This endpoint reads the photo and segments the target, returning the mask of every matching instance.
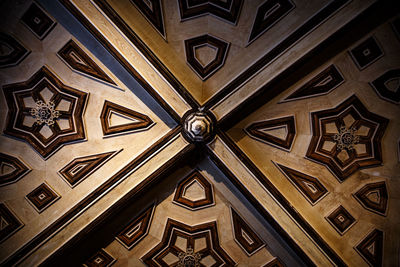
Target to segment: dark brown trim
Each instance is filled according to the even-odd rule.
[[[338,266],[347,266],[337,253],[332,249],[314,229],[301,215],[260,170],[256,166],[245,154],[232,140],[229,136],[221,131],[218,131],[218,135],[235,155],[254,175],[259,181],[272,195],[297,223],[330,259]],[[233,183],[239,188],[241,188],[247,199],[253,203],[254,206],[260,208],[259,212],[273,225],[282,236],[295,252],[307,263],[311,261],[300,248],[265,210],[251,194],[247,190],[238,180]],[[233,174],[227,175],[228,177],[232,177]],[[211,150],[209,154],[213,154]],[[219,163],[219,166],[223,163]]]
[[[12,36],[8,34],[1,32],[0,33],[0,44],[2,43],[12,48],[12,51],[8,54],[5,55],[3,54],[0,55],[0,69],[15,66],[17,65],[29,55],[31,51],[27,49],[18,41]]]
[[[179,81],[151,50],[127,24],[118,14],[107,2],[106,0],[94,0],[95,3],[104,13],[122,32],[140,51],[149,61],[162,75],[172,86],[189,105],[194,109],[198,108],[200,106],[196,99],[193,97]],[[70,11],[83,23],[85,27],[94,27],[89,23],[87,26],[86,18],[83,20],[70,10]],[[64,5],[69,0],[60,0]],[[97,33],[92,33],[98,38]],[[109,47],[109,44],[105,45]]]
[[[5,174],[0,174],[0,186],[4,186],[16,182],[32,170],[28,165],[21,160],[16,157],[3,153],[0,152],[0,166],[4,164],[5,165],[11,166],[15,169],[13,171]]]
[[[214,153],[211,149],[207,147],[208,148],[207,152],[208,152],[210,158],[213,162],[226,176],[233,184],[246,198],[263,217],[282,238],[288,245],[304,263],[308,266],[316,266],[308,256],[301,248],[288,234],[275,220],[265,209],[258,201],[239,180]]]
[[[204,104],[205,109],[209,109],[241,85],[247,80],[254,75],[263,68],[287,49],[311,31],[317,26],[349,2],[349,0],[334,0],[312,17],[295,31],[256,62],[235,78],[235,79],[222,89]]]
[[[159,140],[151,146],[111,177],[95,190],[83,199],[49,226],[25,244],[17,251],[0,264],[7,266],[15,265],[17,263],[28,255],[39,246],[47,239],[57,232],[73,218],[104,193],[110,188],[124,178],[129,171],[140,165],[142,161],[154,153],[181,132],[181,127],[178,126],[171,130]],[[140,184],[133,190],[134,194],[140,191],[145,185],[150,184],[154,177],[152,176],[151,180],[147,179]],[[133,193],[129,193],[124,196],[125,199]],[[161,168],[154,173],[159,174]],[[108,213],[106,212],[102,214]]]
[[[380,1],[373,4],[359,15],[312,50],[306,55],[293,64],[271,81],[266,84],[240,104],[219,122],[219,127],[223,129],[228,129],[266,103],[298,81],[339,53],[347,49],[351,44],[356,42],[373,29],[388,20],[400,11],[399,5],[396,5],[394,1],[390,0],[386,1]],[[231,85],[223,96],[214,96],[211,102],[207,103],[205,107],[211,107],[235,88]]]
[[[133,76],[136,81],[152,96],[175,121],[179,123],[180,117],[175,111],[147,82],[129,63],[110,43],[88,20],[76,7],[67,0],[59,0],[64,7],[81,23],[114,58],[126,69],[129,74]]]

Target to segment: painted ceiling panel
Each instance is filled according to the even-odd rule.
[[[241,1],[157,0],[58,0],[3,1],[0,5],[2,20],[0,30],[0,129],[0,265],[43,266],[69,265],[106,266],[393,266],[399,261],[399,205],[396,191],[399,186],[399,78],[400,59],[398,22],[400,11],[393,1],[328,0],[324,1],[274,0]]]

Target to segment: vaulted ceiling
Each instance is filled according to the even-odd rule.
[[[397,192],[400,187],[400,10],[394,1],[350,0],[224,0],[58,0],[1,1],[0,64],[1,101],[0,106],[0,265],[95,266],[396,266],[399,262],[400,241],[399,200]]]

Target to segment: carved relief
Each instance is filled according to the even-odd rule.
[[[379,165],[382,163],[381,139],[383,135],[389,120],[376,114],[369,112],[357,97],[353,95],[335,108],[311,113],[312,127],[312,131],[313,135],[307,152],[306,157],[327,166],[338,179],[341,182],[359,169]]]
[[[261,4],[258,8],[248,41],[248,45],[264,33],[284,17],[292,10],[295,8],[295,4],[290,0],[268,0]]]
[[[249,257],[252,255],[264,246],[263,242],[260,238],[231,206],[231,211],[233,227],[233,232],[235,240],[239,245],[246,253]]]
[[[329,223],[333,226],[338,233],[342,235],[347,231],[349,230],[351,226],[353,226],[356,222],[355,218],[341,205],[337,208],[326,217],[325,217]]]
[[[116,237],[119,242],[128,249],[130,249],[133,247],[141,240],[146,236],[149,230],[151,222],[155,207],[151,205],[151,207],[147,209],[143,212],[124,228]]]
[[[21,20],[26,27],[31,30],[35,36],[41,40],[43,40],[47,35],[54,27],[57,23],[47,15],[37,4],[33,3],[31,5],[22,17]]]
[[[26,196],[26,198],[30,204],[34,207],[36,211],[40,213],[43,211],[51,205],[60,198],[60,197],[50,186],[45,183],[43,183]]]
[[[230,44],[227,42],[207,34],[186,40],[185,41],[185,45],[186,59],[188,64],[194,71],[202,80],[206,80],[208,78],[219,69],[224,65],[225,60]],[[196,51],[202,47],[206,47],[208,49],[213,50],[215,55],[213,59],[204,63],[197,55]]]
[[[155,123],[151,120],[148,116],[106,100],[103,107],[100,117],[102,126],[103,134],[106,136],[124,133],[130,132],[147,129]],[[112,120],[114,116],[118,116],[126,119],[129,123],[117,124],[115,125]]]
[[[282,172],[288,179],[311,204],[314,205],[329,193],[320,181],[316,178],[295,170],[274,162],[274,163]]]
[[[391,24],[394,31],[398,38],[400,39],[400,18],[396,18],[398,19],[393,20]]]
[[[343,77],[335,65],[331,65],[309,81],[279,103],[295,100],[313,97],[324,95],[328,94],[344,82],[344,78]]]
[[[375,266],[379,267],[382,266],[383,252],[383,240],[384,236],[382,231],[377,229],[374,229],[371,233],[360,242],[355,248],[355,249],[367,262],[370,266]]]
[[[20,179],[24,176],[32,170],[27,165],[17,158],[10,155],[6,154],[0,152],[0,186],[1,186],[17,182]]]
[[[73,69],[106,82],[116,85],[114,81],[90,58],[73,40],[69,40],[67,44],[63,46],[57,54]]]
[[[296,133],[295,124],[295,120],[294,116],[285,117],[258,122],[255,122],[246,127],[244,130],[249,136],[273,146],[282,149],[286,151],[290,151],[293,144]]]
[[[98,154],[81,157],[76,158],[70,162],[60,170],[58,172],[61,177],[72,187],[74,187],[81,182],[104,164],[122,150],[118,151],[114,151]]]
[[[190,226],[168,218],[168,219],[161,242],[147,253],[142,259],[144,263],[150,266],[174,266],[183,260],[185,260],[185,256],[189,255],[192,248],[194,254],[191,255],[196,259],[194,261],[189,257],[186,262],[198,262],[201,264],[212,263],[206,265],[221,266],[234,266],[236,264],[226,252],[220,247],[217,228],[217,224],[215,221],[194,226]],[[195,255],[200,255],[199,257]]]
[[[209,1],[205,0],[178,0],[179,4],[181,19],[183,21],[188,19],[210,14],[236,25],[237,23],[243,0],[237,0],[217,1],[213,0]]]
[[[361,70],[365,68],[383,56],[383,52],[379,45],[378,44],[375,38],[371,36],[364,41],[360,44],[351,50],[349,52],[357,66],[360,70]]]
[[[65,85],[49,70],[44,66],[27,81],[3,86],[4,92],[8,107],[7,125],[3,133],[26,141],[44,158],[46,159],[66,143],[86,139],[83,124],[83,113],[88,98],[88,94]]]
[[[365,185],[355,193],[353,195],[360,204],[366,209],[376,213],[383,216],[386,216],[387,207],[388,199],[388,194],[385,181],[370,183]]]
[[[84,263],[83,266],[90,267],[108,267],[112,265],[116,260],[107,252],[103,249],[102,249],[97,252]]]
[[[382,75],[370,83],[370,84],[381,98],[394,103],[396,104],[400,104],[400,69],[394,69],[386,72]]]
[[[0,32],[0,68],[3,68],[15,66],[19,64],[30,52],[29,50],[28,50],[21,44],[11,36],[5,33]]]
[[[179,183],[176,190],[173,201],[176,204],[181,205],[192,210],[195,210],[211,206],[215,204],[214,199],[213,188],[211,184],[210,184],[205,177],[201,175],[199,171],[194,171],[181,181]]]
[[[7,239],[9,237],[14,233],[24,226],[24,225],[13,213],[4,203],[0,203],[0,243]]]
[[[164,24],[162,1],[158,0],[130,0],[141,13],[150,23],[161,35],[165,40],[166,38],[166,34]]]

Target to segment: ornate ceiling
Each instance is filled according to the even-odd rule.
[[[400,187],[400,122],[399,118],[400,70],[400,10],[394,1],[352,0],[246,0],[91,0],[24,0],[1,2],[0,63],[1,102],[0,107],[0,265],[45,266],[284,266],[392,266],[399,264],[400,241],[399,198],[397,192]]]

